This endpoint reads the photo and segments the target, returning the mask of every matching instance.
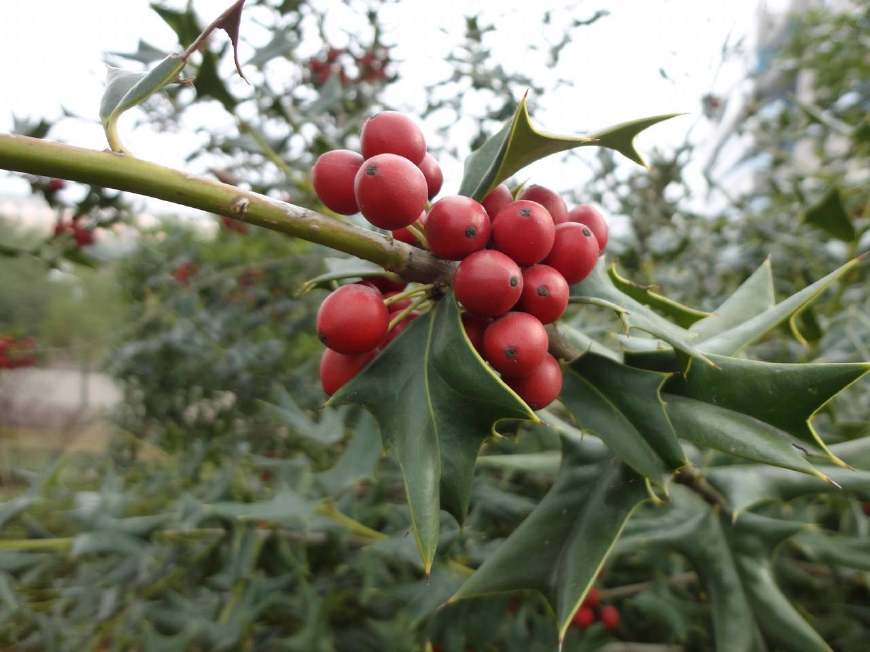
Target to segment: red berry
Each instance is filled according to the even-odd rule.
[[[586,224],[595,236],[599,246],[600,253],[603,253],[606,248],[608,240],[608,226],[606,221],[599,211],[590,205],[584,204],[571,209],[568,215],[568,220],[574,222]]]
[[[387,331],[389,315],[380,292],[373,288],[359,284],[351,284],[340,287],[325,298],[318,310],[316,321],[318,337],[328,347],[340,353],[349,354],[363,353],[375,349],[382,341]]]
[[[511,192],[505,184],[500,184],[495,188],[483,199],[482,203],[490,218],[494,219],[499,212],[508,204],[514,200]]]
[[[481,356],[483,356],[483,339],[485,331],[490,322],[490,319],[469,313],[463,313],[462,318],[463,327],[468,338],[471,343]]]
[[[393,329],[389,331],[381,345],[381,349],[385,348],[404,330],[408,327],[413,320],[419,317],[420,313],[416,312],[411,312],[397,324],[395,325]]]
[[[557,225],[568,221],[568,214],[567,207],[563,199],[555,192],[545,187],[538,185],[532,185],[525,189],[519,197],[521,199],[537,202],[545,207],[550,214],[555,224]]]
[[[421,244],[411,231],[406,226],[392,231],[392,234],[395,239],[417,247],[421,247]],[[420,215],[416,221],[417,226],[422,228],[425,223],[426,215],[425,211],[420,213]]]
[[[862,507],[863,511],[865,515],[870,516],[870,501],[864,501]]]
[[[92,245],[94,244],[96,239],[92,230],[81,226],[77,223],[72,224],[72,234],[76,243],[79,248]]]
[[[572,618],[572,624],[582,629],[586,629],[592,625],[596,620],[595,612],[590,608],[581,606],[575,613]]]
[[[372,351],[363,353],[346,355],[327,348],[322,354],[319,371],[322,388],[327,395],[332,395],[347,382],[352,378],[374,358],[376,352]]]
[[[535,370],[547,354],[549,342],[547,333],[540,321],[533,316],[523,312],[510,312],[488,326],[484,334],[484,356],[496,370],[508,377],[520,378],[528,375]]]
[[[605,605],[600,611],[600,619],[605,628],[610,631],[614,630],[619,626],[620,620],[620,614],[617,608],[611,605]]]
[[[555,239],[551,252],[543,262],[559,271],[570,285],[585,279],[595,266],[599,253],[598,243],[592,232],[587,226],[572,222],[568,222],[555,227]]]
[[[559,272],[548,265],[538,264],[523,270],[523,291],[517,308],[536,317],[544,324],[548,324],[557,320],[564,312],[568,304],[570,290],[567,282]]]
[[[327,152],[318,157],[312,169],[312,181],[316,194],[328,208],[339,214],[350,215],[357,212],[358,208],[354,190],[354,179],[364,161],[363,157],[357,153],[347,150],[340,149]]]
[[[392,111],[383,111],[365,121],[361,133],[361,153],[367,159],[380,154],[391,153],[405,158],[416,164],[420,164],[426,155],[426,144],[422,131],[412,120],[403,114]]]
[[[50,192],[56,192],[61,190],[66,187],[66,181],[62,179],[56,178],[51,178],[47,184],[47,190]]]
[[[387,306],[389,312],[397,312],[402,310],[410,306],[411,302],[410,298],[406,298],[395,302],[388,305]],[[383,294],[384,300],[392,296],[399,294],[399,291],[390,291]]]
[[[461,260],[468,255],[485,247],[490,237],[490,220],[483,206],[471,198],[456,195],[442,198],[434,204],[428,214],[425,226],[425,233],[432,253],[439,257],[454,260]]]
[[[597,607],[600,602],[600,594],[599,590],[595,587],[591,587],[583,601],[583,606],[587,606],[593,608]]]
[[[388,277],[378,276],[370,277],[361,282],[361,284],[369,286],[383,293],[394,291],[399,291],[403,289],[407,286],[407,282],[403,281],[394,281]]]
[[[520,378],[505,378],[505,382],[531,407],[535,410],[539,410],[545,408],[561,394],[563,379],[561,367],[556,359],[548,353],[540,364],[527,376]]]
[[[394,154],[386,153],[367,159],[358,170],[354,182],[355,197],[360,210],[369,222],[383,229],[392,230],[407,226],[416,220],[425,207],[428,195],[426,180],[422,172],[406,158]]]
[[[539,262],[547,256],[552,248],[555,235],[555,228],[551,216],[543,206],[535,202],[526,200],[519,200],[507,204],[497,215],[493,222],[492,231],[495,248],[508,255],[520,265],[531,265]]]
[[[514,306],[522,293],[522,273],[516,263],[503,253],[493,250],[481,250],[471,254],[462,261],[456,271],[453,282],[456,297],[468,311],[483,316],[494,317],[504,314]]]
[[[431,154],[427,153],[418,166],[424,175],[427,183],[428,191],[428,198],[431,199],[439,193],[443,183],[443,173],[436,159]]]

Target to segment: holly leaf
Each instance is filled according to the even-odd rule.
[[[611,309],[618,313],[628,332],[635,328],[662,340],[686,356],[697,358],[707,364],[713,364],[707,356],[693,343],[697,335],[667,320],[642,303],[618,288],[607,274],[605,258],[601,257],[596,266],[587,278],[571,287],[571,302],[576,303],[590,303]]]
[[[443,508],[462,523],[467,508],[475,461],[482,442],[502,420],[539,420],[529,407],[501,381],[471,346],[461,324],[459,308],[452,293],[448,293],[430,312],[416,319],[357,376],[338,391],[329,404],[357,403],[368,409],[378,422],[385,445],[395,456],[401,469],[411,514],[412,528],[426,573],[430,570],[437,545],[439,529],[439,509]]]
[[[316,479],[326,490],[330,495],[334,495],[353,486],[362,480],[373,477],[375,470],[380,459],[382,446],[376,424],[370,414],[362,413],[354,428],[353,434],[348,444],[334,465],[329,469],[316,474]]]
[[[821,199],[807,209],[803,216],[804,222],[814,225],[835,238],[848,242],[854,242],[857,237],[857,233],[842,200],[839,188],[833,186]]]
[[[658,293],[650,286],[639,285],[621,276],[618,272],[615,263],[608,268],[608,275],[617,289],[643,304],[648,306],[672,320],[678,325],[684,328],[688,328],[693,324],[709,316],[709,313],[683,305]]]
[[[561,400],[581,429],[587,430],[602,439],[614,454],[641,475],[658,482],[668,471],[684,466],[687,462],[667,415],[660,391],[669,375],[627,366],[604,357],[589,353],[565,367]]]
[[[528,111],[527,99],[524,95],[519,103],[513,117],[494,135],[466,159],[463,178],[458,193],[480,200],[497,185],[531,163],[552,154],[584,146],[594,145],[615,149],[639,164],[645,164],[633,145],[635,136],[648,127],[678,114],[671,114],[652,117],[621,124],[587,136],[563,136],[541,131],[532,124]]]
[[[857,569],[870,572],[870,550],[868,546],[866,537],[857,536],[855,537],[829,534],[829,533],[804,532],[795,537],[792,542],[808,559],[836,567],[843,567]]]
[[[764,362],[714,355],[710,355],[716,366],[690,365],[686,376],[676,375],[668,382],[666,391],[748,415],[784,431],[799,440],[824,451],[829,461],[842,466],[847,466],[828,447],[812,424],[813,416],[838,394],[870,371],[870,363],[785,364]]]
[[[771,555],[781,543],[809,527],[804,523],[778,520],[750,514],[744,515],[736,524],[730,524],[718,510],[712,508],[690,491],[676,485],[673,489],[671,503],[667,507],[650,510],[650,516],[636,518],[631,524],[621,548],[660,546],[672,548],[684,555],[697,572],[710,598],[715,648],[732,652],[752,652],[766,647],[762,639],[769,641],[778,649],[800,651],[829,651],[828,646],[788,600],[776,584],[772,570]]]
[[[522,524],[498,547],[450,599],[449,603],[468,598],[495,593],[535,589],[544,595],[556,612],[560,642],[564,639],[572,618],[609,555],[633,511],[647,497],[642,479],[627,468],[611,460],[588,465],[570,441],[563,440],[563,461],[558,477],[549,492]]]

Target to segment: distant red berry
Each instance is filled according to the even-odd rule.
[[[862,508],[865,515],[870,516],[870,501],[864,501]]]
[[[486,360],[497,370],[508,377],[520,378],[529,375],[543,360],[549,345],[547,333],[540,321],[533,316],[523,312],[510,312],[489,325],[484,334],[484,351]]]
[[[556,227],[554,245],[549,255],[543,262],[561,273],[569,284],[577,283],[587,277],[595,266],[599,253],[598,243],[592,232],[587,226],[572,222],[567,222]]]
[[[509,256],[520,265],[531,265],[539,262],[547,256],[552,248],[555,235],[555,228],[551,216],[543,206],[533,201],[519,200],[508,204],[501,209],[493,221],[492,235],[495,248]]]
[[[426,180],[422,172],[406,158],[386,152],[367,159],[359,169],[354,180],[355,197],[360,211],[369,222],[382,229],[392,230],[407,226],[416,220],[425,207],[428,195]]]
[[[563,199],[555,192],[543,186],[537,185],[531,185],[524,190],[518,198],[522,199],[537,202],[545,207],[550,214],[555,225],[568,221],[568,214],[567,207]]]
[[[248,233],[248,225],[244,222],[225,216],[221,216],[221,222],[222,226],[225,230],[245,235]]]
[[[76,222],[72,226],[72,234],[78,248],[89,246],[94,244],[96,240],[93,230],[82,226]]]
[[[517,308],[536,317],[544,324],[548,324],[557,320],[564,312],[568,304],[570,289],[566,280],[558,271],[547,265],[539,264],[523,269],[523,292]]]
[[[494,219],[500,210],[514,200],[511,192],[505,184],[500,184],[495,188],[483,199],[482,204],[486,210],[490,218]]]
[[[597,209],[590,205],[584,204],[571,209],[568,215],[568,220],[574,222],[586,224],[595,236],[599,246],[600,253],[603,253],[606,248],[608,240],[608,226],[606,220]]]
[[[327,348],[321,356],[319,371],[322,388],[327,395],[332,395],[365,367],[375,357],[375,352],[371,351],[363,353],[346,355]]]
[[[47,190],[50,192],[58,192],[66,187],[66,181],[62,179],[56,178],[51,178],[47,183]]]
[[[410,118],[403,114],[392,111],[385,111],[368,118],[361,129],[361,151],[364,158],[368,159],[374,156],[387,153],[394,154],[405,158],[416,164],[420,164],[426,154],[426,146],[425,139],[421,130]]]
[[[503,253],[493,250],[481,250],[471,254],[462,261],[456,271],[453,282],[456,297],[468,311],[481,316],[494,317],[504,314],[515,305],[522,292],[522,273],[516,263]]]
[[[316,320],[318,337],[327,347],[340,353],[349,354],[363,353],[375,349],[382,341],[387,331],[389,315],[380,292],[371,287],[359,284],[351,284],[340,287],[325,298],[318,310]]]
[[[339,214],[350,215],[357,212],[358,208],[354,190],[354,179],[364,161],[363,157],[357,153],[349,150],[340,149],[327,152],[319,156],[312,168],[312,181],[316,194],[328,208]]]
[[[196,265],[190,262],[185,262],[176,267],[172,274],[177,283],[183,286],[188,286],[190,277],[194,275],[198,269]]]
[[[433,205],[428,214],[425,226],[425,233],[432,253],[439,257],[454,260],[461,260],[468,255],[485,247],[490,237],[490,219],[482,205],[468,197],[456,195],[442,198]]]
[[[596,616],[594,611],[590,608],[581,606],[575,613],[572,618],[572,623],[573,625],[582,629],[588,629],[596,620]]]
[[[418,166],[423,173],[427,183],[428,191],[428,198],[431,199],[439,193],[443,183],[443,173],[436,159],[431,154],[427,153]]]
[[[591,587],[583,601],[583,606],[587,606],[593,608],[597,607],[600,602],[600,591],[595,587]]]
[[[605,605],[600,611],[599,617],[606,630],[612,631],[618,628],[620,621],[620,614],[617,608],[611,605]]]
[[[465,332],[470,342],[480,355],[484,356],[483,341],[484,333],[491,320],[488,318],[465,312],[462,316],[462,321]]]

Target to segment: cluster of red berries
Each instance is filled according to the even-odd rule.
[[[36,346],[36,341],[31,337],[17,338],[10,335],[2,335],[0,338],[0,369],[13,369],[33,366],[38,362],[35,354]]]
[[[454,293],[464,308],[463,324],[471,344],[530,406],[539,410],[553,401],[562,389],[561,365],[548,352],[548,336],[544,325],[556,321],[568,306],[569,284],[581,281],[590,273],[607,243],[607,224],[599,212],[585,204],[570,211],[558,194],[540,185],[528,186],[516,200],[506,185],[499,185],[481,202],[459,195],[440,198],[426,212],[427,202],[438,193],[444,180],[438,162],[427,152],[424,136],[414,121],[399,113],[385,111],[367,120],[361,134],[361,155],[348,150],[334,150],[319,157],[312,170],[314,188],[322,202],[333,211],[348,215],[359,212],[373,225],[391,232],[396,239],[429,249],[435,256],[460,262],[453,278]],[[326,298],[318,314],[318,334],[329,349],[321,362],[321,379],[328,394],[341,386],[332,380],[349,379],[370,360],[374,350],[395,336],[388,337],[389,313],[382,288],[357,286],[342,286]],[[364,357],[335,359],[334,353]]]
[[[336,73],[342,86],[348,86],[354,82],[374,82],[385,81],[388,77],[387,68],[390,62],[388,51],[382,47],[372,48],[359,55],[341,48],[330,47],[323,55],[309,59],[308,65],[311,81],[317,86],[322,86]],[[349,72],[348,64],[353,64],[354,71]]]
[[[96,241],[94,230],[83,225],[81,221],[81,216],[74,216],[69,220],[59,219],[55,224],[53,232],[55,237],[60,237],[64,235],[68,235],[72,237],[75,242],[77,247],[81,248],[93,245]]]
[[[599,620],[607,631],[613,631],[618,628],[620,621],[620,613],[616,607],[612,605],[600,605],[600,594],[597,588],[592,587],[583,601],[580,607],[575,613],[572,619],[572,625],[584,630],[588,628]]]

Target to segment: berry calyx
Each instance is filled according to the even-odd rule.
[[[539,264],[526,268],[523,272],[523,291],[517,308],[536,317],[544,324],[548,324],[557,320],[564,312],[568,304],[570,288],[566,280],[556,269],[544,264]]]
[[[508,204],[501,209],[493,221],[492,235],[495,248],[509,256],[520,265],[531,265],[539,262],[547,256],[552,248],[555,235],[555,228],[552,217],[541,204],[526,200],[518,200]]]
[[[572,618],[572,625],[573,625],[582,629],[588,629],[596,620],[596,616],[594,611],[590,608],[581,606],[575,613]]]
[[[445,197],[435,202],[428,214],[425,225],[425,233],[430,249],[434,255],[451,260],[460,260],[472,253],[485,248],[490,236],[490,219],[482,205],[470,198],[457,195]]]
[[[483,199],[482,203],[490,218],[494,219],[498,213],[508,204],[513,201],[513,197],[509,188],[504,184],[500,184],[495,188]]]
[[[569,284],[577,283],[587,277],[595,266],[599,255],[599,249],[597,241],[589,227],[575,222],[567,222],[556,227],[554,243],[550,253],[543,262],[557,270]]]
[[[620,620],[620,614],[617,608],[611,605],[605,605],[600,611],[599,617],[604,627],[609,631],[613,631],[619,626]]]
[[[389,322],[389,314],[380,292],[372,287],[359,284],[350,284],[339,288],[326,297],[318,310],[316,321],[318,337],[329,348],[344,354],[356,354],[374,350],[383,341]]]
[[[358,170],[354,182],[354,193],[360,211],[369,222],[382,229],[393,230],[408,226],[416,220],[425,207],[428,195],[426,180],[419,168],[407,159],[391,153],[384,153],[367,159]]]
[[[585,204],[572,208],[568,215],[568,220],[586,225],[592,232],[595,236],[599,246],[600,253],[603,253],[606,248],[608,240],[608,226],[606,221],[600,212],[591,205]]]
[[[527,376],[520,378],[505,377],[505,382],[531,407],[535,410],[539,410],[545,408],[557,398],[561,392],[563,380],[561,367],[556,359],[547,352],[542,360]]]
[[[332,395],[365,367],[376,356],[374,351],[357,354],[343,354],[327,348],[321,356],[319,371],[322,388],[327,395]]]
[[[496,317],[508,312],[516,303],[522,292],[522,274],[518,265],[503,253],[493,250],[481,250],[471,254],[462,261],[456,271],[453,282],[456,297],[465,307],[470,312],[481,316]]]
[[[418,166],[426,179],[428,190],[428,197],[430,200],[437,195],[441,188],[443,183],[443,173],[436,159],[427,152]]]
[[[331,210],[339,214],[348,215],[356,213],[358,209],[354,191],[354,179],[364,160],[362,156],[349,150],[338,149],[327,152],[318,157],[312,169],[312,182],[318,198]]]
[[[554,224],[558,225],[568,221],[568,212],[567,207],[563,199],[555,192],[543,186],[537,185],[531,185],[525,189],[518,198],[536,202],[542,205],[550,214],[553,220]]]
[[[465,312],[462,316],[462,321],[465,332],[472,345],[482,357],[484,355],[483,342],[484,333],[490,322],[490,319]]]
[[[361,151],[364,158],[368,159],[374,156],[387,153],[394,154],[405,158],[415,164],[420,164],[426,154],[426,146],[425,139],[421,130],[411,119],[403,114],[392,111],[384,111],[373,116],[365,121],[361,131]]]
[[[548,335],[540,321],[532,315],[522,312],[510,312],[488,326],[484,334],[484,357],[493,367],[507,377],[520,378],[527,376],[535,370],[547,354],[548,344]]]

